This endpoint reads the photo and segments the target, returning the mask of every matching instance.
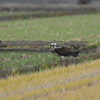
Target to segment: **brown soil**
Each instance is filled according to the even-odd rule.
[[[47,52],[51,52],[50,49],[50,44],[53,42],[39,41],[4,41],[0,42],[0,52],[8,52],[9,51],[14,52],[12,51],[17,52],[45,52],[43,53]],[[72,41],[67,42],[55,41],[57,44],[65,46],[72,48],[74,49],[72,50],[78,50],[82,53],[95,53],[97,49],[97,47],[91,48],[87,48],[86,45],[87,42]]]

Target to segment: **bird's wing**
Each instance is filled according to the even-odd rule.
[[[55,48],[54,51],[58,54],[64,56],[69,56],[72,52],[73,51],[69,51],[71,50],[65,47],[61,47],[63,48]]]

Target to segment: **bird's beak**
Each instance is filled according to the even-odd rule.
[[[52,53],[54,53],[54,50],[51,50]]]

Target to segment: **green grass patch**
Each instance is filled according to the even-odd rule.
[[[12,68],[10,69],[14,68],[25,67],[27,65],[34,65],[32,66],[36,65],[47,64],[45,63],[53,62],[54,55],[51,53],[39,53],[25,52],[20,52],[22,53],[18,52],[3,52],[1,53],[0,54],[0,68]],[[56,59],[60,59],[58,58],[56,57]]]
[[[88,15],[80,15],[70,16],[58,17],[46,18],[32,19],[22,20],[12,21],[0,22],[0,39],[3,41],[37,41],[41,41],[39,40],[46,41],[67,41],[71,40],[82,41],[94,42],[95,41],[100,41],[100,19],[100,14],[90,14]]]
[[[99,47],[99,44],[96,42],[89,43],[89,41],[86,45],[86,48],[92,48]]]
[[[9,69],[24,67],[28,65],[32,65],[33,66],[37,65],[41,65],[40,68],[41,69],[47,69],[47,65],[45,64],[50,63],[52,62],[56,64],[57,62],[58,59],[59,61],[59,57],[58,57],[51,53],[39,53],[25,52],[0,52],[0,68],[11,68]],[[87,55],[88,54],[83,53],[81,55],[80,53],[80,57]]]

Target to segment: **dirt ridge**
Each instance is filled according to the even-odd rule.
[[[50,43],[51,45],[52,41],[46,42],[48,41],[1,41],[0,44],[0,52],[37,52],[44,53],[51,52],[50,47]],[[97,47],[89,48],[86,47],[87,42],[72,41],[63,42],[61,41],[55,41],[60,47],[61,45],[69,47],[74,49],[75,50],[79,50],[82,54],[83,52],[86,53],[90,53],[91,52],[96,53],[97,49]],[[26,48],[24,48],[24,46],[29,46]],[[100,43],[98,43],[99,44],[100,46]],[[20,47],[22,48],[19,48]]]

